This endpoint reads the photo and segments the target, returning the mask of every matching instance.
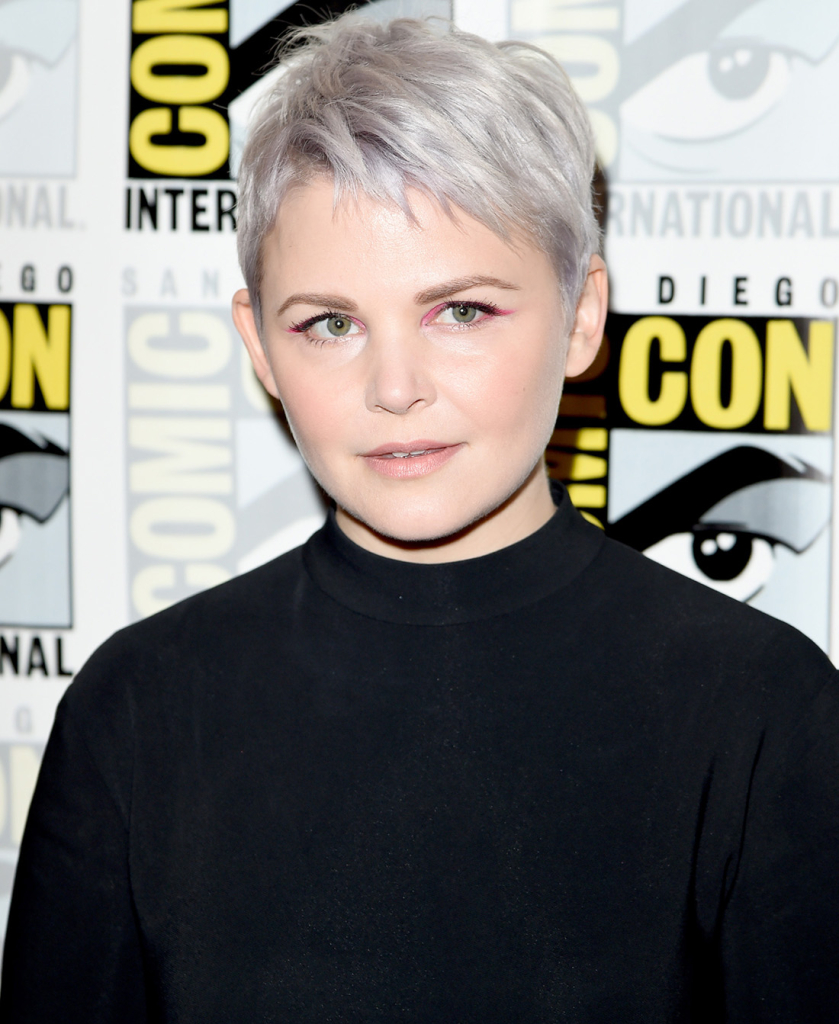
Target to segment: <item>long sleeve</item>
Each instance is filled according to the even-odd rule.
[[[743,841],[743,854],[722,930],[726,1019],[732,1022],[811,1022],[839,1020],[839,746],[839,687],[834,674],[793,730],[790,738],[764,773],[758,765]]]
[[[65,700],[59,707],[38,780],[22,844],[11,904],[0,994],[0,1020],[5,1024],[73,1022],[88,1024],[130,1024],[148,1020],[141,948],[133,912],[129,881],[127,816],[73,723]]]

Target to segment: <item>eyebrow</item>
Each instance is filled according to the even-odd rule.
[[[479,286],[486,286],[499,288],[507,290],[520,290],[519,286],[491,276],[481,275],[475,275],[452,280],[417,293],[414,300],[416,304],[422,305],[443,299],[465,290]]]
[[[476,275],[454,279],[415,294],[414,300],[417,305],[423,305],[443,299],[473,287],[486,286],[509,290],[520,290],[519,286],[491,276]],[[279,316],[291,306],[297,304],[304,304],[336,309],[348,313],[356,312],[358,308],[357,304],[351,300],[342,296],[317,293],[295,293],[287,298],[278,309],[276,315]]]
[[[357,304],[351,300],[341,296],[313,293],[295,293],[287,298],[278,309],[276,315],[279,316],[291,306],[297,304],[304,304],[335,309],[349,313],[357,311]]]

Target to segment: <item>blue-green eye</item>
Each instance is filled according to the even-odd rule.
[[[480,302],[465,302],[451,301],[434,308],[422,322],[427,323],[435,322],[442,325],[464,325],[477,324],[496,315],[499,311],[493,304]]]
[[[477,307],[463,304],[451,307],[450,308],[455,321],[459,323],[468,323],[474,320],[478,313]]]
[[[350,330],[352,326],[352,321],[343,316],[332,316],[324,321],[327,331],[334,336],[342,336],[347,334]]]
[[[308,336],[310,340],[325,342],[347,336],[362,333],[362,327],[352,318],[344,314],[330,312],[313,317],[294,325],[290,328],[292,332]]]

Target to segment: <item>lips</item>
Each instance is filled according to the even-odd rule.
[[[365,453],[363,457],[368,458],[414,458],[455,446],[443,442],[433,441],[423,439],[410,441],[405,443],[388,443]]]
[[[461,450],[463,443],[450,444],[429,439],[419,439],[403,443],[397,442],[387,443],[369,451],[362,456],[366,465],[380,475],[399,480],[411,479],[428,475],[443,466]]]

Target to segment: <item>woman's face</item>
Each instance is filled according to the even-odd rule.
[[[501,547],[537,529],[553,512],[541,458],[554,425],[566,364],[567,336],[556,278],[546,255],[528,244],[510,245],[461,210],[454,219],[416,191],[409,198],[417,222],[411,222],[400,209],[363,196],[334,206],[332,181],[318,180],[295,191],[282,204],[275,227],[265,240],[262,297],[264,328],[260,347],[246,293],[237,293],[233,311],[263,384],[283,405],[299,449],[319,484],[335,499],[342,528],[363,547],[398,557],[429,561],[468,557]]]

